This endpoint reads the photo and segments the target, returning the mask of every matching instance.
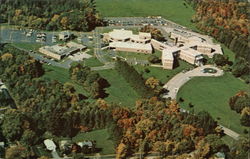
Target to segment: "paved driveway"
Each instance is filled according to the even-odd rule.
[[[168,98],[169,97],[173,99],[176,99],[177,94],[179,90],[181,87],[182,86],[192,78],[194,77],[203,76],[211,77],[216,76],[221,76],[223,75],[223,71],[216,67],[211,65],[206,65],[204,66],[198,67],[190,71],[184,73],[182,72],[173,77],[169,82],[164,85],[164,89],[165,88],[169,91],[164,97],[164,98]],[[217,70],[217,73],[213,74],[209,73],[203,73],[203,71],[201,71],[205,68],[212,68]]]

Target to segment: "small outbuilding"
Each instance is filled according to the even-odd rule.
[[[44,139],[44,143],[45,145],[47,150],[54,151],[56,151],[56,147],[55,143],[51,140],[50,139],[46,139],[45,141]]]

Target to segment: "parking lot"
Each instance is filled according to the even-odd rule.
[[[56,34],[57,33],[49,32],[44,32],[42,33],[46,33],[46,37],[45,41],[37,42],[36,42],[37,38],[37,34],[41,32],[37,31],[33,31],[31,35],[32,36],[27,36],[27,32],[28,34],[29,30],[20,30],[12,28],[1,28],[0,33],[0,42],[4,43],[40,43],[44,45],[53,45],[52,40],[52,36]]]
[[[147,25],[158,26],[165,26],[178,28],[182,29],[186,27],[184,27],[172,22],[161,17],[106,17],[108,18],[104,18],[104,20],[107,24],[109,26],[143,26]]]

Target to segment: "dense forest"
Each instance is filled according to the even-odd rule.
[[[250,45],[248,44],[249,40],[249,25],[250,25],[248,12],[249,4],[246,0],[242,1],[228,0],[186,0],[188,3],[192,4],[196,11],[196,13],[193,18],[192,22],[196,23],[197,28],[206,33],[214,37],[215,39],[224,44],[235,53],[236,60],[232,68],[232,72],[236,77],[240,77],[246,81],[246,82],[250,82],[249,72],[250,74],[250,54],[249,49],[250,51]]]
[[[0,22],[8,22],[13,25],[17,24],[23,26],[37,29],[50,30],[65,30],[88,31],[94,29],[95,27],[103,24],[102,20],[95,8],[95,0],[70,0],[72,1],[64,0],[4,0],[0,0],[0,12],[5,13],[0,15]]]

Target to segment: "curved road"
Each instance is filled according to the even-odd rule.
[[[169,91],[165,96],[164,94],[164,98],[166,98],[170,97],[172,99],[176,99],[177,94],[180,88],[181,87],[192,78],[195,77],[203,76],[210,77],[217,76],[221,76],[223,75],[223,71],[214,66],[210,65],[206,65],[204,66],[198,67],[190,71],[183,73],[185,72],[182,72],[173,77],[169,82],[164,85],[164,88],[168,90]],[[212,68],[218,71],[214,74],[207,73],[203,73],[203,71],[201,71],[205,68]]]
[[[173,77],[169,82],[164,85],[164,89],[165,88],[169,91],[165,96],[164,94],[164,98],[167,98],[176,99],[177,94],[180,88],[191,79],[194,77],[216,77],[221,76],[224,74],[223,71],[216,67],[211,65],[207,65],[199,67],[187,72],[182,72]],[[221,125],[220,126],[225,134],[231,137],[236,140],[238,140],[240,135],[237,133]],[[214,74],[207,73],[203,73],[203,69],[206,68],[212,68],[218,71]]]

